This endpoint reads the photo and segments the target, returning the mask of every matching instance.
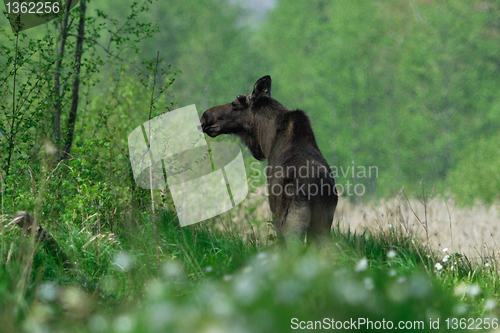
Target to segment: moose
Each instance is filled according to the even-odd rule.
[[[216,137],[222,134],[234,134],[240,137],[255,158],[259,160],[268,159],[267,178],[270,206],[278,238],[283,243],[288,243],[292,240],[298,240],[301,244],[305,241],[320,244],[328,240],[338,197],[331,171],[317,144],[309,118],[304,111],[298,110],[292,111],[271,97],[271,77],[267,74],[255,82],[252,93],[243,95],[238,93],[235,100],[226,104],[215,106],[205,111],[200,121],[199,129],[211,137]]]

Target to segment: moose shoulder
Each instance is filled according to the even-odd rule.
[[[273,222],[281,239],[297,238],[302,242],[305,238],[316,241],[328,239],[338,198],[330,168],[318,147],[309,119],[302,110],[291,111],[271,97],[271,76],[264,76],[256,82],[252,93],[244,95],[239,94],[233,102],[213,107],[205,111],[201,119],[200,129],[211,137],[215,137],[221,134],[234,134],[239,136],[249,148],[255,158],[268,160],[267,178],[268,182],[270,207],[275,217]]]

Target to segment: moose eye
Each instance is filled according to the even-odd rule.
[[[246,102],[246,96],[239,94],[236,97],[236,98],[241,104],[245,104]]]

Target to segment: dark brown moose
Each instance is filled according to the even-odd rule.
[[[319,149],[309,119],[302,110],[290,110],[271,97],[271,76],[264,76],[256,82],[252,93],[244,95],[238,94],[233,102],[210,108],[203,114],[199,128],[211,137],[215,137],[221,134],[237,134],[249,148],[254,157],[259,160],[268,159],[267,175],[270,206],[279,239],[288,241],[296,237],[302,242],[307,238],[308,243],[312,240],[316,242],[328,239],[338,198],[330,168]]]

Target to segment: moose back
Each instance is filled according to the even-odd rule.
[[[330,168],[319,149],[309,119],[302,110],[290,110],[271,97],[271,76],[264,76],[255,83],[252,93],[244,95],[238,94],[235,100],[229,103],[213,107],[204,112],[198,127],[212,138],[222,134],[235,134],[241,138],[256,159],[268,161],[267,176],[270,206],[278,236],[282,240],[297,239],[304,242],[307,234],[307,241],[319,241],[328,239],[338,198]]]

